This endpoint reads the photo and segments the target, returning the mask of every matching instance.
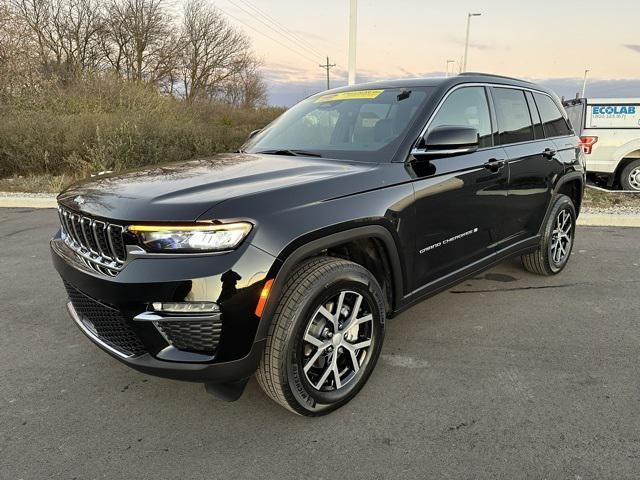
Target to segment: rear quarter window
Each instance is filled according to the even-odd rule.
[[[534,93],[534,97],[543,123],[543,127],[546,137],[555,137],[569,135],[571,131],[566,119],[557,105],[549,96],[541,94]]]

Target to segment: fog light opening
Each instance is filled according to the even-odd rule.
[[[220,309],[217,303],[213,302],[154,302],[152,305],[153,310],[158,312],[177,313],[219,313]]]

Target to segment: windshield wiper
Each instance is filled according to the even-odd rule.
[[[274,149],[272,150],[267,150],[255,152],[257,154],[281,155],[296,156],[321,157],[323,156],[319,153],[307,151],[294,149]]]

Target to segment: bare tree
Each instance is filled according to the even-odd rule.
[[[224,82],[236,74],[243,68],[249,47],[249,41],[244,35],[231,26],[216,8],[207,4],[204,0],[189,0],[185,3],[182,30],[182,54],[181,69],[184,97],[191,101],[197,98],[214,98],[220,95]]]
[[[102,43],[102,48],[109,63],[116,72],[128,79],[140,81],[161,82],[175,69],[179,43],[173,19],[167,12],[166,0],[111,0],[108,5],[105,21],[106,33]]]
[[[261,64],[251,53],[247,53],[242,64],[242,68],[225,82],[223,89],[223,101],[232,105],[243,108],[254,108],[267,105],[267,88],[260,71]]]
[[[12,0],[11,3],[15,12],[28,27],[38,52],[42,68],[45,73],[58,75],[64,77],[75,76],[86,71],[95,69],[100,62],[99,40],[103,26],[103,20],[100,11],[98,0]]]
[[[25,84],[28,78],[39,78],[52,82],[74,80],[89,74],[96,75],[112,73],[125,80],[151,83],[168,94],[182,96],[189,101],[200,100],[225,102],[242,107],[252,107],[265,104],[266,90],[257,61],[251,51],[248,38],[228,23],[222,13],[204,0],[185,0],[183,16],[179,20],[170,13],[168,0],[0,0],[0,67],[5,67],[0,75],[22,68],[19,76]],[[0,88],[6,91],[10,84],[5,82]]]
[[[12,96],[27,88],[32,89],[35,85],[34,73],[37,69],[39,61],[35,46],[32,42],[31,32],[27,24],[23,22],[6,0],[0,0],[0,93],[5,96]]]

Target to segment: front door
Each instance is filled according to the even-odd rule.
[[[506,152],[503,148],[494,146],[493,129],[485,86],[474,86],[455,89],[446,98],[429,124],[429,130],[439,126],[469,126],[477,129],[480,137],[480,148],[476,152],[454,156],[424,160],[417,160],[409,165],[410,173],[414,176],[415,204],[415,230],[416,240],[414,268],[415,290],[456,271],[494,252],[494,245],[498,238],[498,228],[505,205],[508,186],[508,169]]]

